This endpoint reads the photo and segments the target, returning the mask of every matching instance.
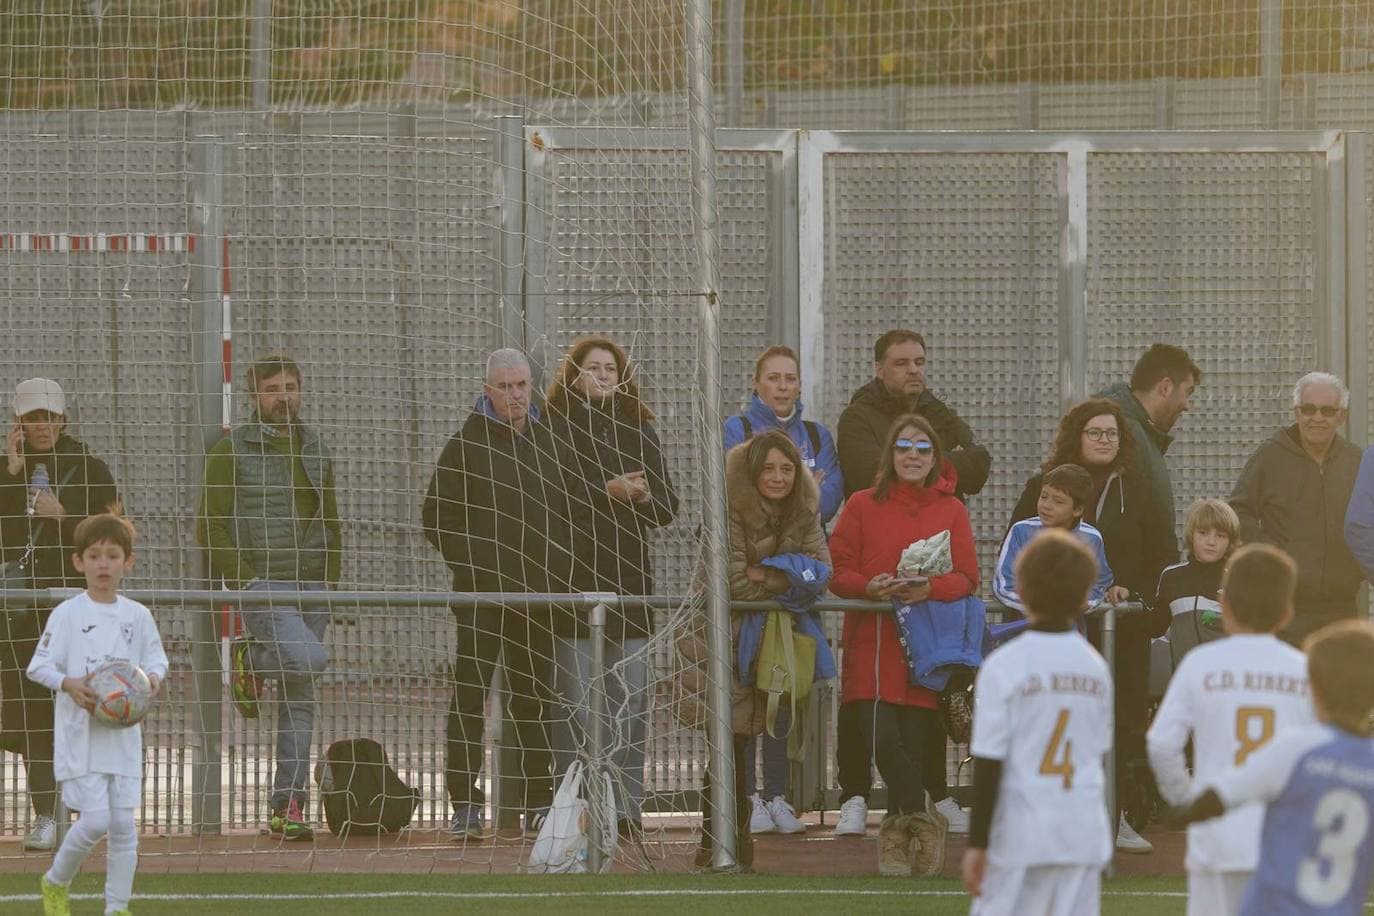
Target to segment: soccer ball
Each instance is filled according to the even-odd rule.
[[[144,718],[151,704],[152,688],[149,678],[142,669],[130,662],[121,660],[108,663],[90,674],[88,683],[98,696],[92,714],[100,723],[113,728],[125,728],[136,724]]]

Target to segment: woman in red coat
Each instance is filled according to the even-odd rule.
[[[875,486],[855,493],[848,501],[830,541],[834,570],[830,589],[840,597],[911,603],[927,600],[954,601],[976,593],[979,581],[978,563],[967,510],[955,496],[956,472],[944,459],[938,438],[926,420],[916,414],[899,417],[888,431],[886,455]],[[906,657],[899,641],[895,615],[887,613],[849,613],[843,631],[842,703],[863,705],[856,715],[889,793],[888,813],[880,830],[879,869],[883,874],[938,874],[943,863],[946,822],[931,803],[922,785],[919,750],[925,734],[944,739],[937,720],[937,694],[910,684]],[[899,556],[910,544],[948,530],[954,571],[925,580],[896,579]]]

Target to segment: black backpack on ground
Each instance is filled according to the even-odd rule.
[[[372,739],[361,738],[333,742],[328,748],[325,760],[317,766],[316,779],[319,784],[327,823],[331,832],[339,836],[370,835],[395,832],[408,825],[419,802],[420,792],[406,785],[389,763],[381,745]]]

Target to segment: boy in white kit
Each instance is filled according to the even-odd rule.
[[[1046,529],[1024,548],[1015,566],[1016,587],[1026,606],[1031,628],[989,655],[976,680],[973,740],[975,801],[963,871],[964,884],[974,899],[970,912],[979,916],[1032,913],[1062,916],[1098,913],[1101,871],[1110,858],[1114,837],[1104,795],[1104,755],[1111,745],[1113,732],[1113,686],[1107,664],[1074,627],[1099,572],[1094,556],[1079,540],[1060,530]]]
[[[1359,916],[1365,912],[1374,863],[1374,743],[1369,734],[1374,711],[1374,626],[1363,620],[1344,620],[1324,627],[1304,641],[1310,692],[1318,724],[1291,729],[1249,757],[1244,764],[1197,781],[1208,786],[1185,809],[1173,808],[1168,819],[1182,825],[1219,817],[1224,811],[1254,803],[1265,806],[1259,841],[1259,857],[1240,904],[1241,916]]]
[[[1238,551],[1227,566],[1220,593],[1225,638],[1198,646],[1184,657],[1171,682],[1146,738],[1149,756],[1161,795],[1173,806],[1191,803],[1207,780],[1243,764],[1249,756],[1278,736],[1316,721],[1309,693],[1306,656],[1274,636],[1291,621],[1297,568],[1287,554],[1271,545],[1253,544]],[[1238,914],[1245,885],[1257,865],[1264,808],[1259,803],[1238,807],[1225,816],[1188,827],[1188,913],[1192,916]],[[1184,747],[1192,736],[1195,778],[1187,772]]]
[[[116,593],[123,575],[133,567],[134,530],[127,521],[110,513],[85,518],[75,530],[75,567],[86,575],[87,591],[60,604],[52,613],[27,671],[28,678],[58,692],[55,715],[55,775],[62,788],[62,801],[80,816],[67,834],[40,884],[46,916],[69,916],[68,886],[97,842],[108,833],[105,914],[127,913],[137,861],[137,836],[133,814],[141,800],[142,752],[141,724],[118,729],[105,726],[89,715],[98,697],[87,681],[87,675],[110,661],[126,660],[143,668],[156,693],[169,667],[152,614],[147,608]]]

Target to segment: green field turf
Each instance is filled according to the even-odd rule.
[[[132,910],[139,916],[159,914],[388,914],[403,916],[458,913],[656,914],[664,914],[815,913],[932,914],[967,914],[968,900],[955,880],[915,881],[895,879],[803,878],[768,876],[464,876],[215,874],[138,876]],[[1184,913],[1184,879],[1136,879],[1111,880],[1105,883],[1102,912],[1111,916],[1160,916]],[[0,913],[40,913],[35,876],[0,875]],[[85,873],[75,881],[73,901],[73,916],[102,913],[103,876]]]

